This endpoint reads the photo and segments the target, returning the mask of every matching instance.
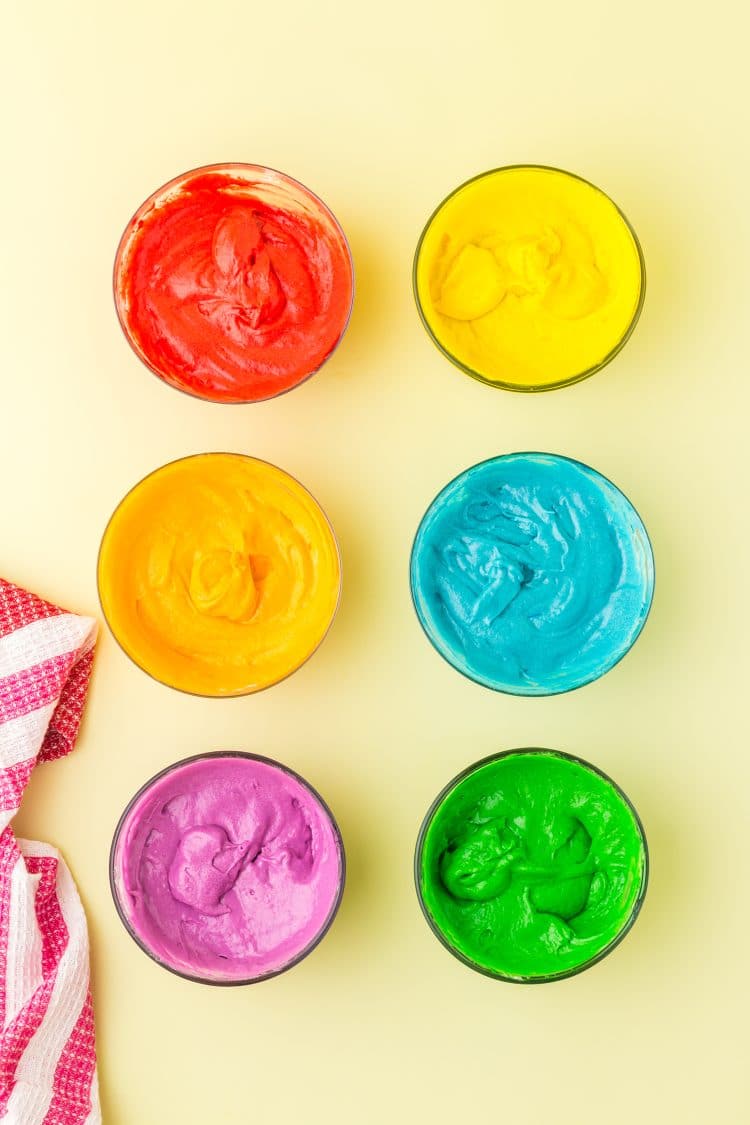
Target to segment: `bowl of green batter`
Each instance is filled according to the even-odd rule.
[[[452,780],[436,798],[423,821],[415,851],[415,881],[420,906],[434,934],[455,957],[475,970],[493,978],[518,983],[543,983],[572,976],[594,965],[615,948],[631,928],[641,908],[648,881],[648,851],[644,830],[634,806],[616,783],[596,767],[579,758],[551,749],[525,748],[498,753],[473,764]]]

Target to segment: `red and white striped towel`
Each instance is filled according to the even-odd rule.
[[[93,1015],[89,981],[89,949],[84,911],[70,874],[56,850],[48,845],[16,839],[10,826],[35,763],[64,756],[73,748],[80,722],[92,664],[96,625],[92,619],[71,615],[0,578],[0,1120],[8,1125],[97,1125],[101,1120],[96,1072]]]

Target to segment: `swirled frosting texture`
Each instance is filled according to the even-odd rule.
[[[323,203],[290,177],[257,166],[219,166],[186,174],[162,188],[143,205],[123,235],[115,266],[115,295],[121,322],[138,355],[167,382],[200,397],[225,402],[246,402],[267,398],[292,388],[321,365],[343,334],[351,308],[353,285],[351,260],[343,233]]]
[[[460,365],[490,382],[523,389],[552,387],[576,380],[610,359],[628,333],[640,309],[643,287],[643,267],[636,239],[621,213],[601,191],[575,176],[558,170],[536,167],[512,167],[495,170],[466,183],[451,195],[431,218],[418,249],[415,277],[417,299],[424,319],[439,345]]]
[[[268,463],[235,454],[204,454],[174,462],[149,475],[126,496],[112,517],[103,538],[98,571],[100,598],[110,627],[125,651],[152,676],[179,689],[206,695],[232,695],[258,690],[277,682],[301,665],[317,646],[328,629],[337,605],[340,581],[338,554],[332,530],[316,501],[294,478]]]
[[[477,766],[454,785],[438,804],[423,834],[417,869],[421,896],[429,916],[448,945],[474,965],[495,974],[516,979],[536,979],[570,973],[598,957],[630,925],[645,888],[647,869],[645,842],[632,808],[612,783],[581,762],[549,751],[516,751]]]
[[[344,873],[339,835],[323,805],[306,785],[278,765],[244,756],[213,754],[177,766],[150,785],[135,802],[122,823],[113,851],[113,884],[123,916],[139,941],[160,961],[179,972],[211,981],[252,980],[281,970],[308,948],[327,926],[338,903]]]
[[[486,686],[515,694],[540,695],[571,690],[604,674],[626,653],[642,628],[651,603],[654,579],[653,558],[646,531],[631,504],[615,486],[587,466],[556,455],[523,453],[499,457],[472,467],[449,484],[429,507],[416,536],[411,561],[411,583],[416,610],[427,635],[443,657],[464,674]]]

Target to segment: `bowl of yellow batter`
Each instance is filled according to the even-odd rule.
[[[466,373],[489,385],[516,391],[550,390],[577,382],[599,371],[620,351],[635,327],[645,296],[645,265],[638,238],[624,214],[604,192],[575,174],[542,165],[515,165],[484,172],[456,188],[431,215],[418,242],[414,260],[413,281],[417,309],[430,337],[445,356]]]
[[[314,652],[329,629],[338,605],[341,581],[340,555],[333,529],[318,502],[294,477],[268,462],[234,453],[204,453],[172,462],[149,474],[126,495],[114,512],[103,534],[96,573],[103,614],[119,645],[135,663],[159,682],[192,694],[221,697],[250,694],[279,682],[300,667]]]

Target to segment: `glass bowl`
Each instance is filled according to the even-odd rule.
[[[646,282],[645,263],[640,243],[626,216],[602,190],[574,173],[546,165],[522,164],[494,168],[469,179],[453,190],[438,206],[428,220],[416,246],[412,275],[414,296],[421,321],[436,347],[461,371],[490,386],[524,393],[551,390],[576,383],[600,371],[618,354],[634,330],[644,303]],[[518,176],[530,176],[533,189],[548,180],[575,190],[598,213],[608,238],[605,252],[619,244],[622,260],[621,279],[626,269],[635,285],[622,298],[614,282],[618,271],[610,264],[611,284],[595,274],[599,267],[598,252],[586,247],[585,238],[575,225],[570,225],[570,262],[564,258],[567,238],[548,223],[539,223],[541,234],[532,235],[530,230],[502,246],[493,234],[488,220],[476,222],[475,237],[466,244],[474,247],[473,265],[463,265],[465,283],[470,270],[472,301],[485,301],[468,320],[469,329],[459,323],[469,310],[459,313],[459,320],[436,309],[430,285],[430,265],[438,265],[449,244],[449,232],[438,233],[441,223],[452,214],[457,225],[461,203],[474,196],[475,201]],[[594,357],[586,357],[592,330],[599,331],[598,318],[589,315],[589,305],[605,293],[613,292],[619,327]],[[494,373],[477,356],[478,340],[492,323],[502,344],[516,358],[493,356],[502,371]],[[513,323],[496,319],[509,300],[524,317],[516,344],[512,343]],[[560,325],[573,325],[581,315],[589,318],[576,343],[569,326],[559,335]],[[555,374],[554,365],[560,365],[564,348],[575,347],[565,370]],[[531,371],[530,346],[543,349]],[[560,208],[556,217],[560,224],[571,222],[565,210]],[[500,249],[501,258],[494,264],[487,251]],[[532,297],[528,317],[523,311],[523,298]],[[576,255],[589,255],[592,262],[576,263]],[[549,190],[546,205],[554,206],[554,192]],[[579,291],[573,290],[571,278],[579,277]],[[605,283],[596,292],[590,279]],[[513,362],[519,368],[515,376],[510,369]],[[521,368],[528,369],[524,379],[519,378]],[[529,186],[520,193],[528,200]],[[494,354],[488,345],[484,358]],[[584,276],[589,289],[582,290]],[[572,286],[564,292],[563,282]]]
[[[113,636],[129,658],[156,681],[189,694],[213,698],[244,696],[276,685],[303,666],[321,644],[335,619],[341,592],[341,558],[334,530],[321,506],[296,478],[269,462],[241,454],[214,452],[179,458],[149,473],[123,497],[109,520],[102,536],[97,565],[97,584],[102,611]]]
[[[131,799],[121,816],[115,831],[111,848],[109,866],[110,886],[116,910],[126,930],[142,951],[158,964],[176,975],[195,982],[221,986],[246,985],[269,979],[291,969],[311,953],[322,940],[332,925],[343,896],[346,868],[344,847],[340,831],[331,810],[312,785],[289,767],[271,758],[239,751],[221,751],[193,756],[166,767],[145,783]],[[287,940],[286,955],[281,957],[281,963],[271,963],[258,973],[232,975],[231,970],[209,971],[203,966],[188,965],[189,957],[182,958],[167,948],[164,929],[148,915],[148,925],[139,926],[134,911],[147,897],[140,884],[138,896],[128,889],[127,861],[129,848],[159,846],[158,829],[150,827],[150,817],[157,816],[161,825],[165,817],[172,818],[167,809],[181,797],[170,797],[161,809],[154,808],[154,802],[162,803],[170,781],[195,772],[205,763],[214,766],[226,761],[252,763],[254,770],[251,780],[258,786],[258,775],[282,783],[285,796],[296,794],[289,799],[298,816],[300,806],[307,801],[310,819],[327,838],[335,855],[327,855],[326,844],[320,845],[315,861],[319,875],[323,868],[321,864],[337,864],[334,891],[329,886],[318,921]],[[268,898],[256,899],[254,890],[248,883],[245,871],[259,860],[257,856],[248,861],[245,853],[245,865],[225,895],[234,895],[235,904],[253,897],[254,910],[268,910]],[[195,925],[195,919],[207,917],[183,899],[172,899],[185,916],[180,923],[180,941]],[[224,792],[235,798],[241,787],[227,775]],[[162,882],[157,863],[149,859],[152,866],[151,880],[157,892]],[[214,925],[227,913],[222,905],[209,916],[209,924]],[[205,804],[212,811],[212,819],[216,820],[216,787],[212,804]],[[167,836],[175,830],[171,821],[164,830]],[[205,786],[201,795],[205,801],[209,787]],[[178,849],[184,845],[184,837],[178,837]],[[243,879],[242,900],[237,890]],[[276,863],[276,877],[284,865]],[[198,880],[206,873],[197,867]],[[191,882],[188,886],[196,886],[194,869]],[[218,826],[213,822],[208,828],[215,832]],[[191,818],[190,834],[196,832]],[[219,953],[216,962],[227,958]],[[229,880],[235,875],[229,867]],[[254,792],[251,783],[246,792]],[[214,861],[210,874],[215,875]],[[311,837],[314,829],[308,824]],[[185,894],[180,881],[180,893]],[[138,816],[145,811],[141,822]]]
[[[649,865],[646,837],[635,807],[615,782],[596,766],[570,754],[539,748],[521,748],[490,755],[463,770],[437,795],[422,823],[415,850],[414,870],[417,899],[430,929],[445,948],[462,963],[488,977],[513,983],[546,983],[576,975],[602,960],[625,938],[639,914],[647,890]]]
[[[335,350],[348,325],[353,302],[354,284],[352,257],[344,232],[332,212],[312,191],[288,175],[264,166],[240,162],[202,166],[181,174],[156,190],[138,209],[125,228],[116,253],[113,276],[115,306],[124,335],[140,360],[165,383],[194,397],[218,403],[250,403],[272,398],[296,387],[316,372]]]
[[[584,463],[557,454],[522,452],[492,457],[463,471],[441,490],[426,510],[413,541],[410,565],[410,586],[416,615],[428,639],[443,658],[466,677],[483,686],[512,695],[539,696],[560,694],[589,684],[611,670],[627,654],[642,631],[652,604],[655,578],[653,552],[645,526],[633,505],[611,481]]]

